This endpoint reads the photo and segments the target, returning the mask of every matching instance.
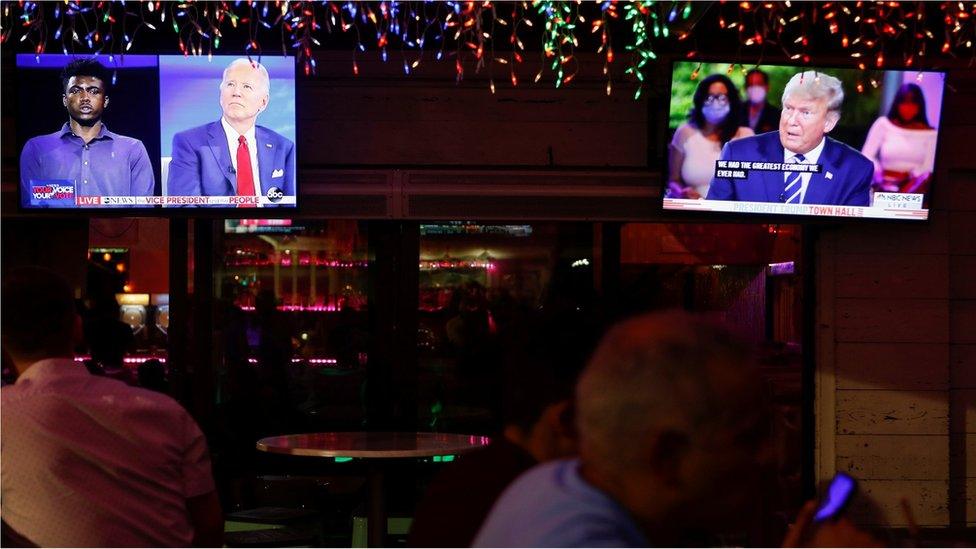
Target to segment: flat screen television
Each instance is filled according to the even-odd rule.
[[[297,208],[298,191],[296,149],[295,64],[294,57],[267,57],[157,55],[91,56],[19,54],[16,59],[19,108],[16,117],[17,144],[20,156],[20,206],[24,209],[144,209],[243,208]]]
[[[805,66],[761,65],[744,67],[740,64],[683,61],[673,62],[669,124],[670,137],[662,196],[664,210],[754,215],[927,220],[932,189],[945,80],[945,72],[907,70],[867,70]]]

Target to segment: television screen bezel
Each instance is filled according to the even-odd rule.
[[[79,206],[72,208],[53,207],[49,208],[25,206],[23,202],[19,162],[21,150],[17,151],[18,164],[15,196],[17,216],[24,217],[104,218],[124,217],[169,218],[208,218],[215,219],[249,217],[258,217],[271,219],[296,217],[303,214],[302,184],[301,179],[299,145],[302,124],[299,115],[301,102],[298,81],[300,75],[296,55],[266,54],[249,56],[245,54],[222,54],[216,57],[250,57],[259,62],[263,58],[287,58],[292,60],[295,103],[294,117],[295,125],[295,191],[296,203],[294,207],[279,207],[243,208],[228,206],[186,207],[101,207]],[[132,54],[158,57],[175,55],[174,52],[159,50],[151,52],[137,52]],[[17,62],[17,57],[21,55],[33,55],[18,51],[13,57],[13,66],[14,74],[21,70]],[[18,137],[21,130],[20,116],[14,116],[14,135]],[[20,100],[20,79],[14,79],[14,95]],[[75,58],[94,57],[89,53],[74,54]],[[244,215],[244,211],[251,212],[255,209],[260,211],[260,215]],[[46,55],[62,55],[53,52]]]
[[[884,67],[871,70],[937,73],[942,75],[945,83],[942,94],[935,157],[928,196],[927,215],[924,219],[798,215],[736,212],[685,211],[663,207],[668,185],[671,109],[668,99],[664,131],[667,137],[660,160],[661,175],[658,207],[663,219],[673,222],[680,221],[705,223],[712,222],[726,222],[730,223],[749,222],[776,224],[822,225],[826,226],[852,223],[893,225],[926,226],[931,224],[940,171],[941,142],[945,117],[945,99],[951,70],[922,67]],[[727,57],[707,55],[691,58],[674,56],[668,61],[667,98],[671,97],[676,63],[717,63],[749,68],[772,66],[807,68],[811,65],[782,61],[748,63],[743,60],[732,62]],[[818,68],[853,70],[860,70],[855,66],[826,62],[815,64]]]

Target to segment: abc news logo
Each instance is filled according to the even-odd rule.
[[[280,202],[284,197],[284,193],[280,188],[276,187],[271,187],[266,194],[266,198],[273,203]]]

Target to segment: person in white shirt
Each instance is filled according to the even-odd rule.
[[[719,157],[723,146],[731,140],[754,135],[753,130],[739,124],[739,114],[743,108],[738,89],[726,75],[714,74],[703,79],[697,87],[693,99],[694,106],[689,116],[689,121],[677,128],[669,148],[669,174],[667,194],[668,198],[702,198],[706,196],[715,170],[715,162]]]
[[[4,276],[2,292],[2,345],[19,375],[15,383],[0,390],[2,405],[2,515],[4,526],[38,546],[221,546],[223,523],[205,438],[196,423],[180,405],[167,396],[90,373],[72,358],[81,330],[70,285],[56,273],[38,268],[19,268]]]
[[[937,132],[928,122],[924,94],[919,86],[913,83],[905,83],[897,91],[887,115],[879,117],[870,128],[861,152],[875,163],[873,186],[875,190],[890,192],[920,193],[925,191],[934,166],[937,136]]]

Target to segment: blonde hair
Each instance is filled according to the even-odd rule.
[[[840,114],[841,108],[844,98],[844,91],[840,80],[827,74],[815,71],[804,71],[794,75],[786,85],[783,92],[782,99],[784,103],[789,95],[797,94],[809,97],[813,99],[826,99],[828,111]]]

